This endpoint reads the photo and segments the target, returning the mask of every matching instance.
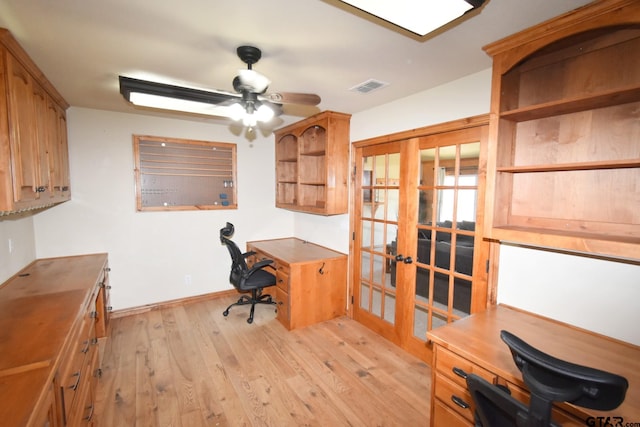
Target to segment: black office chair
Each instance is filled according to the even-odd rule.
[[[625,378],[615,374],[561,360],[547,354],[533,347],[514,335],[506,331],[501,331],[500,337],[509,347],[516,365],[522,373],[523,379],[531,394],[530,403],[528,407],[514,398],[502,388],[492,384],[474,374],[467,375],[467,384],[475,405],[476,427],[537,427],[558,426],[550,419],[553,402],[568,402],[574,405],[604,411],[616,409],[624,400],[629,383]]]
[[[250,314],[247,322],[251,324],[253,321],[255,306],[257,304],[264,304],[275,305],[276,303],[269,294],[262,294],[263,288],[276,285],[276,277],[268,272],[263,270],[267,265],[273,263],[273,260],[264,260],[254,263],[251,269],[247,268],[246,257],[256,254],[252,252],[242,253],[238,247],[230,238],[234,233],[234,225],[228,222],[220,231],[220,237],[221,243],[226,245],[232,260],[231,270],[229,280],[239,292],[245,293],[250,292],[251,296],[244,295],[236,302],[227,307],[223,313],[224,317],[228,316],[230,308],[237,305],[251,305]]]

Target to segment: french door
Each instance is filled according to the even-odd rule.
[[[487,266],[489,246],[482,238],[484,176],[482,154],[486,139],[486,125],[439,131],[438,127],[425,129],[425,134],[392,142],[364,141],[354,144],[355,180],[354,214],[353,315],[355,319],[424,360],[429,360],[431,353],[427,344],[427,331],[484,309],[487,302]]]

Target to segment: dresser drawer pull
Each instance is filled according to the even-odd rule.
[[[71,375],[77,377],[76,380],[75,384],[74,384],[71,386],[69,386],[70,389],[76,391],[78,388],[80,382],[81,376],[81,372],[79,371]]]
[[[88,353],[91,344],[90,340],[86,340],[82,343],[86,346],[81,350],[81,353],[85,354]]]
[[[457,367],[453,367],[452,369],[453,373],[460,377],[464,379],[466,379],[468,375],[465,371]]]
[[[470,407],[470,405],[464,401],[464,400],[457,396],[453,395],[452,394],[451,399],[457,406],[458,406],[464,409],[469,409]]]

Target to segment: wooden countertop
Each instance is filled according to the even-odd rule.
[[[0,286],[0,419],[3,426],[21,426],[27,424],[33,408],[37,406],[53,379],[60,356],[69,344],[69,340],[83,315],[82,309],[93,295],[97,278],[107,259],[107,253],[59,258],[40,259],[33,262]]]
[[[347,255],[310,242],[305,241],[297,238],[283,238],[277,239],[247,242],[247,246],[263,251],[273,257],[277,258],[290,264],[314,262],[318,260],[347,257]]]
[[[428,332],[428,337],[436,344],[441,345],[513,383],[525,389],[520,372],[513,361],[510,351],[499,335],[501,330],[506,330],[518,336],[531,345],[555,357],[579,364],[611,372],[625,377],[630,384],[623,405],[612,411],[604,412],[588,410],[592,414],[623,417],[626,422],[640,422],[640,347],[509,307],[498,305],[489,309]],[[577,411],[584,412],[584,408]]]

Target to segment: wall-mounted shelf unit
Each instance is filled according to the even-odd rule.
[[[276,207],[298,211],[326,215],[343,214],[348,212],[348,173],[349,151],[349,114],[326,111],[281,129],[275,131],[276,151]]]
[[[613,0],[596,2],[487,46],[485,50],[494,58],[489,147],[487,209],[487,234],[493,239],[623,258],[640,259],[640,51],[640,2],[629,0]]]

